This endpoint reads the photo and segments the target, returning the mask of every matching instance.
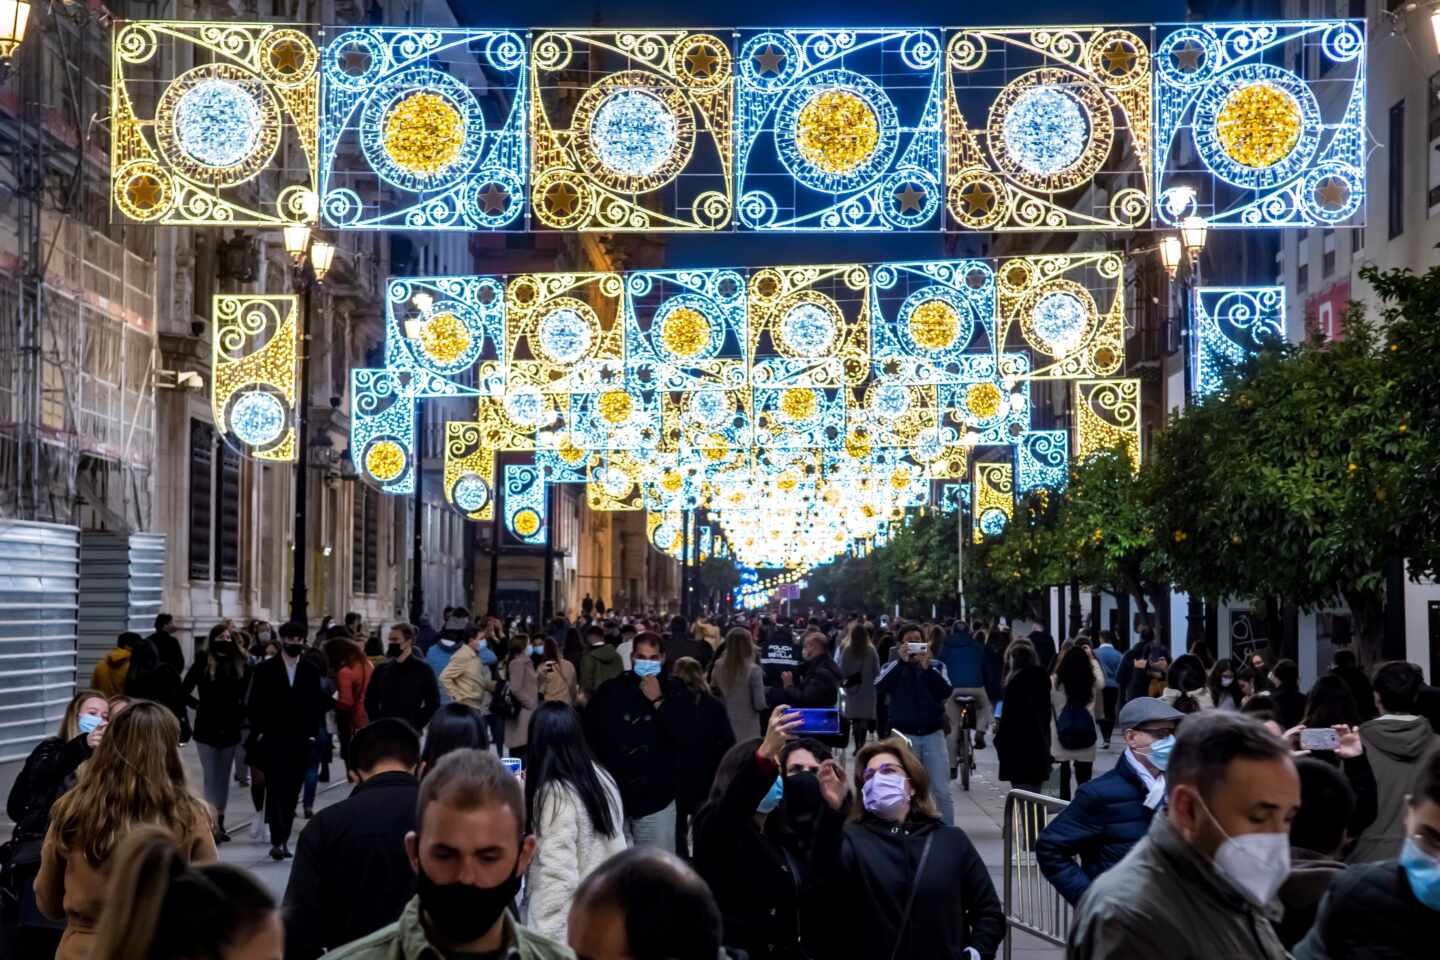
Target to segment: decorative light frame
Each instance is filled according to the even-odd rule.
[[[223,294],[213,296],[211,316],[212,346],[211,407],[216,428],[225,439],[245,455],[264,461],[294,462],[296,455],[296,432],[298,363],[298,299],[295,295]],[[257,414],[269,417],[264,433],[247,435],[246,426],[231,415],[248,406]]]
[[[1196,338],[1194,392],[1198,398],[1220,391],[1227,370],[1243,362],[1269,340],[1285,342],[1285,288],[1277,286],[1257,287],[1196,287],[1193,291],[1193,311]]]

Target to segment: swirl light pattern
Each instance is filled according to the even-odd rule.
[[[293,295],[217,295],[212,302],[212,346],[211,407],[218,432],[242,453],[259,460],[288,462],[295,460],[295,412],[298,369],[298,333],[297,298]]]
[[[975,464],[973,485],[974,495],[972,538],[975,544],[982,543],[986,538],[1000,536],[1013,516],[1015,503],[1014,472],[1012,464],[988,462]]]
[[[1015,482],[1017,492],[1021,494],[1040,489],[1063,491],[1069,483],[1069,436],[1066,430],[1032,430],[1024,432],[1015,448],[1016,454]]]
[[[547,497],[543,474],[534,466],[518,464],[507,464],[504,468],[503,506],[505,527],[510,536],[522,544],[531,545],[543,544],[547,538]]]
[[[1197,396],[1204,397],[1221,389],[1226,372],[1252,355],[1268,340],[1283,342],[1285,338],[1285,292],[1283,287],[1198,287],[1194,289],[1193,304],[1196,341],[1194,391]]]
[[[1075,386],[1076,434],[1076,456],[1081,459],[1118,447],[1126,452],[1137,471],[1141,462],[1140,427],[1140,381],[1136,379],[1102,381],[1076,381]]]

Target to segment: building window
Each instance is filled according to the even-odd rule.
[[[212,490],[215,437],[212,425],[192,418],[190,433],[189,514],[188,548],[189,560],[189,580],[204,581],[211,579]]]
[[[239,583],[239,574],[241,542],[240,524],[241,474],[241,455],[227,444],[220,443],[216,474],[215,544],[217,580],[222,582]]]
[[[1348,18],[1362,20],[1366,19],[1366,4],[1365,0],[1348,0]]]
[[[1365,238],[1365,227],[1356,227],[1351,230],[1351,246],[1352,254],[1360,252],[1364,248]]]
[[[352,522],[352,590],[357,594],[373,594],[377,592],[378,570],[378,539],[380,500],[378,492],[368,487],[357,485],[353,499]]]
[[[1303,293],[1308,291],[1309,283],[1309,268],[1308,264],[1301,264],[1297,270],[1297,280],[1296,284],[1298,292]]]
[[[1388,138],[1386,146],[1388,158],[1388,194],[1389,238],[1393,239],[1404,233],[1404,183],[1405,101],[1401,100],[1390,108]]]
[[[1322,232],[1322,275],[1328,279],[1334,272],[1336,257],[1335,229],[1326,227]]]

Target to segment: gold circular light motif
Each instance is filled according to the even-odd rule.
[[[908,468],[902,467],[898,467],[892,473],[890,480],[891,487],[896,490],[902,490],[908,487],[912,478]]]
[[[702,452],[705,457],[712,462],[717,462],[723,459],[728,451],[728,443],[726,438],[723,434],[711,433],[705,439],[702,445]]]
[[[458,109],[444,97],[432,92],[418,91],[403,97],[392,106],[384,121],[383,144],[386,153],[399,167],[413,174],[432,176],[448,168],[460,155],[466,138],[465,121]]]
[[[777,486],[780,490],[788,492],[793,490],[798,486],[799,480],[798,476],[792,471],[785,471],[777,480]]]
[[[433,316],[422,328],[420,334],[420,343],[427,356],[440,364],[452,364],[462,358],[471,346],[470,334],[464,323],[452,313],[444,312]]]
[[[806,421],[815,415],[818,405],[815,393],[812,389],[796,387],[787,389],[781,395],[779,405],[782,413],[792,421]]]
[[[915,343],[924,348],[932,350],[944,349],[952,345],[958,333],[960,322],[955,310],[950,304],[942,300],[925,300],[910,313],[909,324],[910,334]]]
[[[602,393],[597,402],[598,409],[603,419],[610,424],[615,425],[621,424],[628,420],[633,410],[633,400],[627,392],[622,390],[613,390]]]
[[[966,392],[965,401],[967,409],[976,417],[982,419],[987,419],[993,416],[999,411],[1002,399],[1001,392],[993,383],[978,383],[969,387]]]
[[[575,447],[567,437],[560,445],[558,449],[558,453],[562,460],[571,464],[576,463],[585,457],[586,453],[583,449]]]
[[[844,448],[847,454],[856,460],[868,457],[872,449],[872,445],[868,437],[864,432],[857,430],[849,433],[845,439]]]
[[[845,174],[854,170],[870,158],[878,145],[880,137],[879,121],[873,108],[864,98],[849,90],[834,88],[819,92],[803,105],[796,120],[796,146],[800,154],[813,165],[828,174]]]
[[[702,352],[709,342],[711,333],[711,327],[708,318],[697,310],[687,307],[678,307],[667,314],[661,323],[661,340],[666,349],[678,356],[687,358],[696,356]]]
[[[533,509],[525,508],[514,514],[512,523],[514,531],[522,537],[531,537],[539,531],[541,523],[538,515]]]
[[[383,440],[374,444],[366,454],[365,465],[368,472],[378,481],[387,482],[396,479],[404,470],[406,463],[406,452],[397,442],[389,440]]]
[[[1225,152],[1232,159],[1243,166],[1259,169],[1267,168],[1283,160],[1295,147],[1300,137],[1302,118],[1299,105],[1291,93],[1263,80],[1235,89],[1226,99],[1216,119],[1216,136]]]
[[[661,488],[666,492],[672,494],[680,491],[683,484],[683,479],[680,474],[672,470],[664,473],[661,478],[660,483]]]

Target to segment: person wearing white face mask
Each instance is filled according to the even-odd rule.
[[[1287,954],[1270,922],[1280,912],[1275,896],[1290,871],[1288,826],[1299,807],[1299,780],[1288,744],[1251,719],[1226,711],[1210,711],[1189,716],[1180,726],[1166,769],[1166,815],[1155,817],[1148,833],[1119,864],[1096,879],[1079,904],[1066,948],[1068,960],[1153,960],[1212,960],[1216,957],[1243,956],[1257,960],[1285,960]]]
[[[847,795],[841,768],[833,760],[822,763],[818,776],[826,807],[821,814],[808,870],[814,895],[801,899],[801,932],[810,956],[894,960],[899,957],[938,957],[991,960],[1004,940],[1007,922],[986,866],[963,830],[942,824],[931,794],[928,770],[899,737],[867,744],[855,756],[855,795]]]

